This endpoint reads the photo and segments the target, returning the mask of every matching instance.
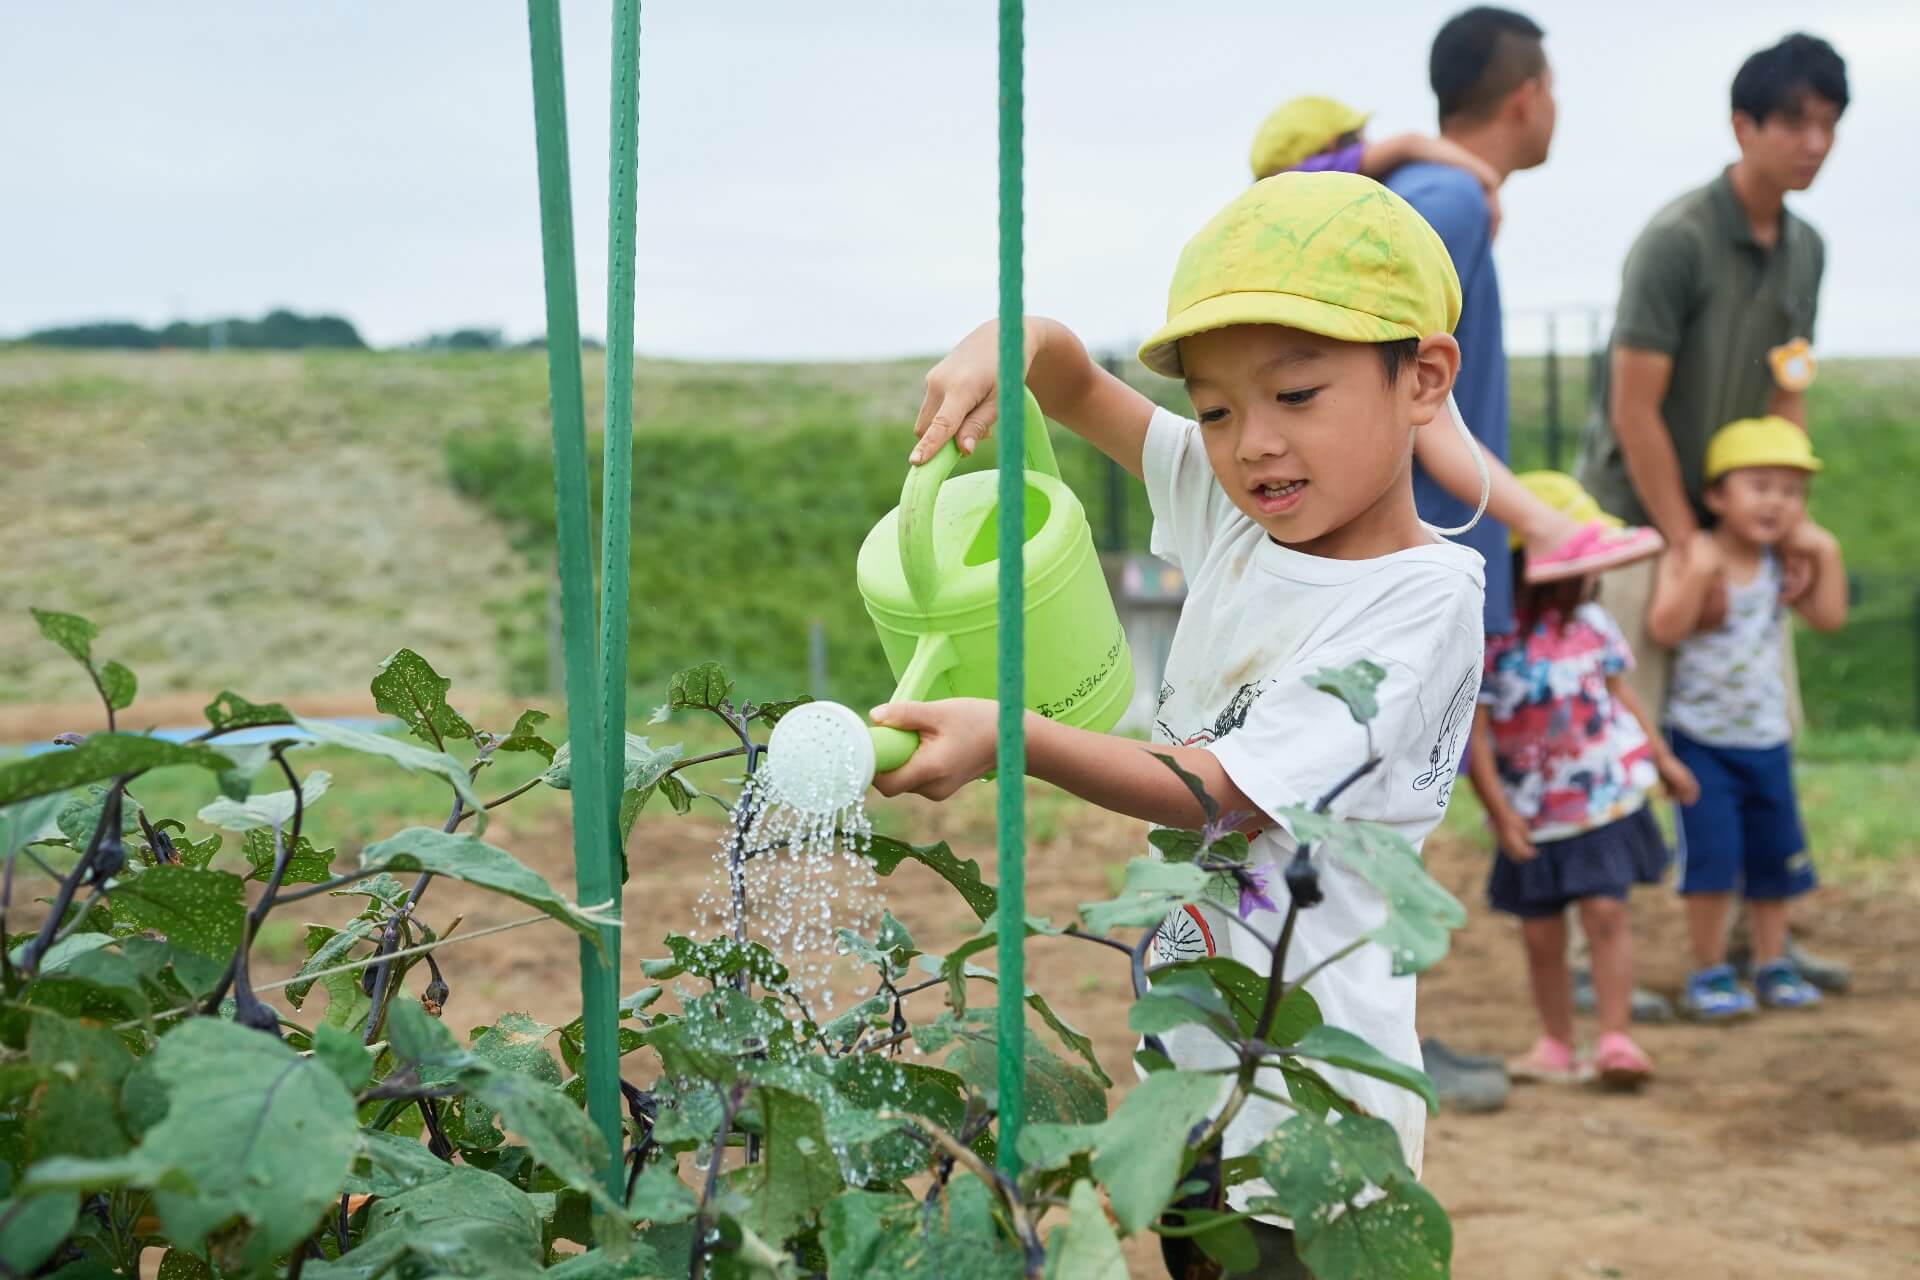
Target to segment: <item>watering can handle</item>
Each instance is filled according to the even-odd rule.
[[[950,439],[931,459],[910,469],[901,493],[898,524],[899,551],[910,592],[923,611],[931,605],[936,586],[936,576],[933,520],[938,491],[960,460],[958,446]],[[1027,469],[1058,479],[1059,470],[1045,420],[1030,389],[1025,391],[1024,462]]]

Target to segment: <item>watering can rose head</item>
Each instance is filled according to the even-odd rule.
[[[1451,331],[1459,318],[1462,293],[1446,249],[1433,229],[1399,196],[1363,176],[1340,173],[1285,173],[1256,183],[1213,218],[1185,247],[1171,285],[1166,324],[1140,349],[1140,360],[1158,373],[1185,379],[1213,471],[1232,503],[1277,541],[1310,554],[1357,559],[1401,546],[1417,523],[1409,482],[1414,430],[1442,414],[1460,359]]]

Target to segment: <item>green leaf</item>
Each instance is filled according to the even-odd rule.
[[[278,702],[261,704],[254,703],[228,690],[223,690],[203,711],[211,727],[222,730],[289,724],[293,721],[293,712]]]
[[[409,648],[402,648],[384,660],[369,687],[378,709],[401,720],[415,736],[430,743],[437,749],[444,749],[446,739],[470,739],[475,735],[471,724],[447,703],[446,694],[451,684],[450,678],[441,677],[425,659]]]
[[[375,1065],[373,1057],[359,1039],[341,1028],[324,1023],[315,1030],[313,1057],[331,1070],[349,1092],[357,1094],[371,1082]]]
[[[237,951],[245,928],[244,884],[240,877],[225,871],[193,870],[182,865],[163,865],[149,868],[117,885],[111,893],[117,921],[138,930],[154,930],[176,947],[210,959],[227,960]]]
[[[1047,1241],[1046,1280],[1127,1280],[1129,1273],[1119,1240],[1107,1218],[1099,1197],[1091,1183],[1083,1179],[1075,1181],[1070,1197],[1068,1222],[1054,1230]]]
[[[181,1249],[169,1249],[162,1257],[157,1274],[157,1280],[218,1280],[209,1265],[199,1256]]]
[[[743,1224],[765,1238],[781,1241],[796,1233],[843,1185],[837,1161],[828,1141],[821,1110],[812,1100],[787,1090],[762,1086],[754,1091],[763,1126],[761,1164],[751,1167],[752,1209],[743,1216]]]
[[[1149,858],[1135,858],[1127,864],[1122,891],[1112,901],[1080,903],[1081,916],[1090,932],[1104,935],[1116,928],[1157,926],[1169,912],[1197,900],[1205,893],[1210,874],[1192,864],[1169,863]]]
[[[814,702],[814,698],[808,695],[770,703],[755,708],[755,719],[769,727],[775,726],[787,713],[799,706]]]
[[[549,915],[598,944],[598,932],[594,921],[557,894],[544,880],[504,851],[470,836],[448,833],[435,829],[414,826],[363,849],[362,864],[367,871],[428,872],[501,893]]]
[[[1438,1113],[1437,1097],[1431,1080],[1424,1071],[1389,1057],[1355,1034],[1330,1024],[1313,1027],[1287,1049],[1292,1054],[1325,1062],[1333,1066],[1383,1080],[1415,1093],[1425,1101],[1430,1114]]]
[[[885,910],[874,940],[869,941],[852,930],[843,928],[836,930],[836,935],[843,949],[863,962],[879,969],[890,977],[896,977],[905,972],[913,959],[920,955],[907,928],[889,912]]]
[[[63,792],[54,792],[0,807],[0,859],[10,859],[22,849],[41,838],[67,804],[69,799]]]
[[[0,806],[127,774],[136,774],[152,769],[180,765],[196,766],[217,773],[229,765],[225,756],[206,748],[177,744],[160,739],[122,733],[94,733],[77,747],[44,752],[0,765]]]
[[[261,1268],[302,1241],[337,1198],[360,1145],[353,1098],[325,1065],[298,1055],[271,1036],[233,1023],[195,1018],[164,1037],[152,1055],[153,1069],[166,1088],[166,1116],[146,1132],[138,1153],[184,1170],[196,1186],[192,1194],[161,1191],[154,1196],[162,1223],[175,1246],[197,1249],[209,1234],[238,1217],[251,1227],[237,1253],[242,1267]]]
[[[821,1243],[829,1259],[829,1277],[862,1280],[866,1277],[937,1277],[941,1280],[1016,1280],[1024,1274],[1021,1251],[998,1224],[993,1193],[976,1177],[961,1172],[950,1180],[944,1194],[925,1206],[912,1197],[849,1189],[829,1201],[822,1211]]]
[[[488,819],[484,804],[473,787],[466,765],[445,752],[430,751],[396,739],[324,721],[312,720],[296,716],[294,722],[319,742],[386,758],[410,772],[427,772],[443,777],[449,782],[466,807],[474,811],[475,832],[484,831]]]
[[[1223,1094],[1221,1077],[1177,1070],[1149,1074],[1126,1097],[1111,1117],[1097,1124],[1032,1124],[1022,1131],[1019,1141],[1021,1157],[1033,1169],[1061,1168],[1076,1152],[1091,1151],[1093,1173],[1107,1192],[1123,1230],[1130,1233],[1142,1230],[1158,1216],[1175,1195],[1180,1174],[1192,1147],[1192,1130],[1205,1122]]]
[[[174,844],[182,866],[195,870],[205,870],[223,846],[223,837],[216,833],[196,843],[182,836],[175,839]]]
[[[597,1180],[596,1169],[605,1156],[605,1142],[586,1116],[555,1085],[499,1067],[457,1044],[448,1030],[411,1001],[396,1003],[389,1012],[389,1040],[394,1055],[414,1066],[423,1081],[458,1083],[476,1100],[496,1113],[505,1128],[521,1138],[531,1153],[566,1185],[592,1197],[608,1212],[621,1212]]]
[[[25,1147],[28,1160],[41,1160],[55,1156],[106,1158],[122,1154],[132,1145],[118,1114],[121,1086],[135,1059],[114,1032],[44,1011],[34,1014],[28,1033],[28,1059],[47,1074],[48,1082],[27,1109]]]
[[[48,1259],[72,1231],[78,1216],[79,1196],[70,1190],[0,1200],[0,1260],[9,1275],[30,1276]]]
[[[1234,1041],[1239,1030],[1233,1012],[1206,973],[1190,969],[1171,969],[1152,973],[1150,989],[1137,999],[1129,1011],[1128,1028],[1143,1035],[1159,1035],[1180,1026],[1196,1024],[1208,1028],[1224,1040]]]
[[[624,735],[623,777],[625,790],[650,790],[683,753],[683,748],[677,744],[654,748],[647,737],[629,732]],[[571,745],[563,743],[556,749],[549,767],[541,777],[546,784],[560,790],[569,790],[571,781]]]
[[[697,1209],[697,1200],[692,1190],[676,1176],[671,1160],[648,1165],[636,1179],[628,1205],[629,1214],[636,1220],[644,1220],[659,1224],[673,1224],[687,1221],[693,1217]]]
[[[495,754],[506,752],[529,752],[541,755],[550,764],[556,753],[555,745],[537,732],[537,727],[550,719],[548,713],[533,709],[529,709],[522,712],[507,735],[496,745]]]
[[[665,1252],[657,1252],[654,1244],[635,1239],[626,1243],[624,1255],[618,1256],[605,1249],[594,1249],[562,1259],[544,1273],[547,1280],[652,1280],[686,1274],[688,1248],[683,1240],[679,1245],[677,1262]],[[684,1238],[688,1228],[658,1228],[648,1234],[663,1234],[669,1230],[678,1231]]]
[[[496,1023],[475,1037],[471,1049],[472,1054],[498,1071],[519,1074],[556,1088],[563,1082],[560,1069],[544,1046],[544,1039],[554,1028],[535,1022],[525,1013],[507,1012]],[[484,1150],[496,1149],[504,1140],[506,1134],[497,1127],[498,1116],[493,1108],[476,1098],[460,1099],[462,1122],[469,1144]]]
[[[1176,775],[1198,804],[1208,824],[1212,824],[1219,815],[1218,804],[1207,790],[1204,783],[1195,775],[1185,769],[1169,754],[1158,752],[1150,752],[1154,758]]]
[[[923,846],[915,846],[888,836],[874,835],[864,854],[874,862],[877,873],[890,876],[903,860],[912,860],[925,866],[943,879],[959,893],[978,920],[985,922],[994,917],[997,907],[997,892],[984,882],[977,862],[971,859],[962,860],[955,856],[945,841]]]
[[[1205,975],[1224,1000],[1242,1036],[1252,1035],[1265,999],[1268,979],[1241,963],[1225,956],[1214,956],[1163,966],[1155,970],[1153,980],[1155,987],[1174,974],[1193,972]],[[1280,1003],[1268,1033],[1268,1043],[1287,1044],[1322,1022],[1321,1012],[1311,993],[1299,987],[1288,994]]]
[[[85,850],[100,823],[110,791],[109,787],[90,783],[84,791],[71,794],[55,821],[59,829],[77,850]],[[137,802],[123,793],[122,802],[121,835],[128,835],[140,830],[138,819],[141,809]]]
[[[44,637],[64,650],[77,661],[90,668],[92,664],[90,646],[98,634],[98,627],[89,620],[78,615],[29,608]]]
[[[99,671],[100,684],[107,703],[116,711],[125,709],[133,702],[137,691],[137,678],[131,670],[117,661],[108,661]]]
[[[303,1275],[311,1280],[373,1280],[377,1277],[485,1276],[492,1280],[531,1280],[544,1274],[541,1220],[533,1199],[504,1178],[466,1166],[452,1166],[447,1176],[371,1205],[366,1233],[359,1245],[335,1261],[308,1262]]]
[[[1106,1118],[1105,1090],[1089,1074],[1062,1061],[1033,1035],[1023,1036],[1025,1055],[1025,1122],[1081,1123],[1097,1121]],[[960,1019],[944,1014],[940,1024],[946,1027],[946,1044],[954,1045],[943,1065],[964,1079],[970,1087],[990,1099],[998,1098],[997,1034],[992,1011],[973,1010]],[[921,1037],[927,1028],[915,1028],[915,1041],[927,1052],[939,1051]]]
[[[1378,714],[1377,688],[1386,676],[1385,669],[1370,661],[1360,660],[1341,668],[1323,668],[1304,678],[1304,682],[1312,688],[1339,698],[1347,707],[1355,722],[1364,726]]]
[[[295,839],[281,884],[287,885],[323,883],[332,878],[330,868],[335,849],[317,850],[304,834]],[[275,861],[275,843],[272,830],[263,826],[246,830],[242,843],[242,851],[252,869],[246,879],[264,881],[269,880]]]
[[[351,1173],[343,1189],[348,1193],[391,1197],[448,1176],[456,1166],[437,1157],[418,1139],[399,1136],[387,1131],[364,1127],[360,1131],[360,1148]]]
[[[201,822],[233,831],[245,831],[255,828],[291,825],[295,807],[293,790],[280,790],[238,799],[224,794],[200,809],[197,816]],[[315,770],[300,781],[301,808],[308,809],[330,788],[331,776],[327,771]]]
[[[1283,1213],[1293,1221],[1298,1252],[1313,1274],[1323,1280],[1362,1280],[1369,1277],[1431,1277],[1442,1280],[1450,1274],[1451,1227],[1443,1210],[1405,1167],[1397,1135],[1390,1123],[1360,1114],[1330,1124],[1306,1114],[1291,1116],[1259,1150],[1260,1167],[1273,1192],[1256,1206]],[[1364,1204],[1358,1203],[1372,1186],[1382,1194]]]
[[[308,925],[306,941],[308,956],[295,977],[303,977],[343,962],[356,944],[368,940],[382,928],[380,921],[357,916],[338,931],[326,926]],[[313,984],[311,980],[293,982],[284,989],[295,1010],[301,1008]]]
[[[669,934],[664,941],[670,953],[670,958],[643,961],[641,970],[645,976],[664,981],[687,974],[712,981],[732,978],[744,974],[764,988],[781,988],[789,982],[789,972],[763,943],[739,942],[723,936],[698,943],[682,935]]]
[[[1466,908],[1426,872],[1418,852],[1395,831],[1375,823],[1330,818],[1299,806],[1287,806],[1274,816],[1287,824],[1301,843],[1313,845],[1313,851],[1364,878],[1386,903],[1386,918],[1364,936],[1388,949],[1395,976],[1425,971],[1447,953],[1450,931],[1466,924]]]
[[[733,686],[722,667],[716,662],[705,662],[696,666],[681,670],[671,677],[669,691],[669,706],[674,710],[693,708],[718,710],[731,694]]]

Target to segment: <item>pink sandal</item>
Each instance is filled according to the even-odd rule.
[[[1571,1046],[1548,1035],[1541,1035],[1526,1055],[1509,1060],[1507,1073],[1514,1082],[1570,1084],[1577,1080],[1576,1066]]]
[[[1528,556],[1525,578],[1529,584],[1553,582],[1619,567],[1659,554],[1665,547],[1664,539],[1655,529],[1648,527],[1614,528],[1599,519],[1586,524],[1559,546],[1537,558]]]
[[[1602,1088],[1627,1091],[1637,1090],[1653,1076],[1653,1065],[1649,1057],[1624,1033],[1609,1033],[1601,1037],[1595,1047],[1592,1062],[1593,1080]]]

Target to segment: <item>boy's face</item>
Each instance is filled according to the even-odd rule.
[[[1408,480],[1414,427],[1429,422],[1444,404],[1458,361],[1458,347],[1445,335],[1423,340],[1420,354],[1389,386],[1380,354],[1371,344],[1345,342],[1278,325],[1241,325],[1203,333],[1180,341],[1180,358],[1210,464],[1230,499],[1275,540],[1306,553],[1360,559],[1408,546],[1418,531]]]
[[[1804,470],[1786,467],[1747,467],[1730,470],[1705,491],[1706,506],[1737,539],[1758,546],[1771,546],[1781,541],[1805,515],[1809,476]]]
[[[1810,188],[1835,142],[1841,108],[1809,89],[1804,89],[1784,108],[1770,114],[1761,123],[1738,111],[1733,116],[1735,132],[1743,157],[1768,183],[1782,190],[1799,191]]]

